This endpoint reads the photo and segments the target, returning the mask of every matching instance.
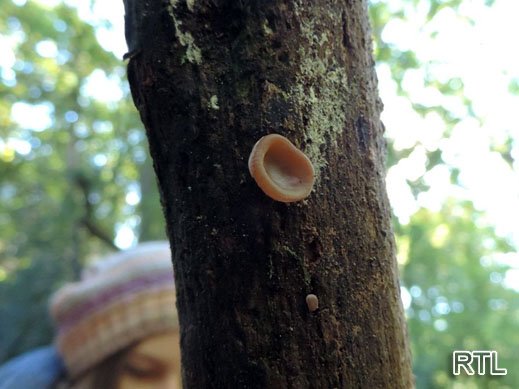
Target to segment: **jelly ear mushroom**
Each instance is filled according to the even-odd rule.
[[[311,162],[305,154],[297,148],[286,138],[278,134],[271,134],[261,138],[255,145],[251,152],[248,163],[249,170],[251,175],[262,190],[266,194],[274,200],[287,203],[301,200],[309,196],[314,184],[314,169]]]

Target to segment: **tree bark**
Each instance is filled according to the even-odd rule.
[[[145,161],[139,168],[139,182],[141,189],[141,200],[139,206],[139,212],[141,216],[141,220],[139,228],[139,241],[145,241],[165,239],[165,225],[160,208],[156,207],[159,200],[159,196],[156,179],[151,160],[147,157]]]
[[[129,66],[128,73],[134,101],[145,125],[159,185],[174,262],[182,340],[183,381],[186,388],[407,388],[413,386],[387,197],[384,182],[385,145],[379,116],[382,106],[377,94],[366,2],[362,0],[331,1],[275,0],[193,0],[149,1],[125,0]],[[273,201],[259,189],[247,170],[248,155],[257,140],[270,132],[286,136],[311,159],[316,170],[316,185],[308,200],[287,204]],[[319,298],[319,309],[311,313],[304,300],[310,292]]]

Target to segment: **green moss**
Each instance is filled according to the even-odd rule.
[[[299,50],[301,61],[297,78],[297,83],[289,92],[290,97],[293,101],[295,106],[301,108],[301,114],[306,117],[307,125],[303,130],[306,142],[305,152],[311,160],[316,170],[316,179],[319,180],[319,171],[328,164],[321,150],[324,144],[328,141],[335,143],[338,136],[343,133],[345,122],[345,107],[344,98],[347,94],[347,77],[346,70],[343,65],[334,62],[334,56],[327,47],[332,40],[325,32],[318,34],[320,29],[313,20],[302,23],[301,30],[303,35],[309,43],[302,46]],[[327,18],[337,18],[337,15],[327,15]]]
[[[172,17],[175,29],[175,34],[178,40],[181,45],[186,47],[186,52],[182,59],[182,63],[187,62],[198,64],[202,63],[202,54],[200,49],[195,43],[194,38],[190,32],[181,30],[182,21],[178,20],[175,14],[175,10],[174,9],[178,3],[178,0],[170,0],[170,4],[167,8],[169,14]],[[187,2],[188,8],[192,11],[190,7],[194,6],[194,0],[192,0]]]
[[[269,23],[267,19],[266,18],[263,22],[262,26],[264,34],[267,36],[269,36],[273,34],[273,30],[270,28]]]
[[[194,10],[194,8],[195,0],[186,0],[186,4],[188,9],[189,9],[189,11],[193,12]]]
[[[191,63],[200,64],[202,60],[201,49],[194,43],[194,39],[190,32],[182,32],[179,27],[181,24],[180,20],[176,26],[176,34],[179,41],[181,45],[186,46],[185,60]]]
[[[216,110],[219,110],[220,106],[219,108],[218,101],[218,97],[216,95],[212,95],[209,101],[209,108]]]
[[[298,257],[296,253],[289,247],[285,245],[281,245],[275,248],[277,252],[279,252],[282,256],[286,256],[291,257],[295,259],[298,259]]]

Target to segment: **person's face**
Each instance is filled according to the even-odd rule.
[[[143,340],[130,350],[123,361],[122,368],[117,384],[117,389],[180,389],[181,385],[180,350],[179,331],[172,331],[162,334],[152,336]]]

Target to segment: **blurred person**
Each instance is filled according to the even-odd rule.
[[[87,267],[82,275],[81,281],[67,284],[55,292],[50,301],[50,313],[56,325],[56,332],[54,345],[35,350],[13,359],[0,368],[0,389],[61,389],[65,388],[80,389],[145,389],[149,388],[180,389],[181,385],[179,328],[175,302],[175,292],[169,242],[148,242],[126,251],[114,254]]]

